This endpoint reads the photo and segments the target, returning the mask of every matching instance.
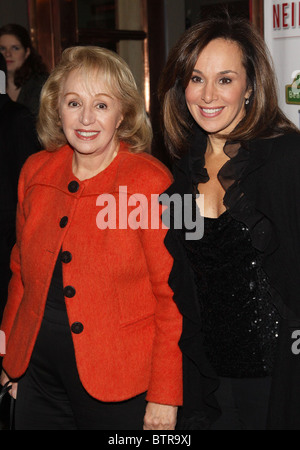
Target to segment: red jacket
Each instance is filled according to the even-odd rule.
[[[11,264],[13,275],[9,289],[9,294],[1,329],[6,334],[7,346],[2,368],[15,380],[22,376],[27,369],[41,324],[48,292],[54,268],[60,250],[71,252],[72,260],[63,264],[64,287],[70,286],[74,289],[71,298],[66,290],[66,304],[74,345],[79,376],[85,389],[94,397],[105,402],[123,401],[148,390],[147,400],[161,404],[178,405],[182,403],[182,367],[181,354],[178,344],[182,329],[182,318],[173,300],[173,293],[168,284],[168,279],[173,262],[163,243],[166,232],[161,225],[159,229],[99,229],[97,222],[101,208],[96,203],[100,194],[111,194],[119,206],[119,186],[127,187],[127,199],[139,198],[133,194],[144,194],[150,203],[151,195],[163,192],[171,184],[171,177],[168,171],[159,161],[147,154],[131,154],[122,143],[120,152],[107,169],[89,180],[78,181],[72,172],[72,150],[68,145],[52,153],[43,151],[29,158],[22,170],[19,183],[19,200],[17,216],[17,243],[12,251]],[[136,207],[128,207],[128,213],[136,211]],[[75,323],[80,323],[79,327],[71,327]]]

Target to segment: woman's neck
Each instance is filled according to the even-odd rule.
[[[207,150],[207,153],[215,155],[220,155],[224,153],[224,148],[226,141],[226,139],[221,139],[213,135],[209,135],[208,138],[207,147],[206,152]]]
[[[88,155],[79,153],[75,149],[74,153],[72,165],[73,174],[81,181],[83,181],[92,178],[104,170],[110,165],[117,155],[119,149],[119,145],[112,150],[112,151],[104,154],[96,155]]]

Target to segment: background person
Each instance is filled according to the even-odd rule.
[[[19,173],[26,159],[32,154],[40,150],[40,146],[35,128],[35,122],[29,110],[25,107],[12,101],[4,90],[0,95],[0,150],[1,166],[0,189],[0,322],[1,322],[8,295],[8,285],[11,277],[10,264],[10,257],[11,251],[16,240],[16,227],[17,189]],[[6,74],[6,63],[2,54],[0,54],[0,70]],[[4,423],[8,418],[8,412],[5,407],[0,410],[1,415],[0,418]],[[2,368],[2,359],[1,357],[0,365]]]
[[[0,191],[0,322],[7,298],[7,290],[9,281],[11,274],[9,267],[10,254],[16,239],[15,234],[15,228],[17,201],[17,189],[19,174],[22,167],[26,159],[32,154],[40,150],[40,146],[36,132],[34,119],[27,108],[12,101],[5,92],[0,92],[0,146],[1,168]],[[0,70],[6,73],[6,64],[3,56],[0,53]]]
[[[167,169],[158,161],[144,152],[150,147],[152,134],[142,99],[138,93],[134,79],[126,63],[114,53],[97,47],[75,47],[65,51],[61,61],[50,76],[43,89],[38,129],[40,137],[47,149],[30,158],[20,174],[17,224],[17,243],[12,252],[13,277],[9,289],[9,298],[1,328],[7,336],[7,351],[3,363],[2,385],[9,379],[14,380],[12,394],[16,399],[16,429],[120,429],[175,429],[177,409],[182,400],[182,359],[178,343],[182,328],[182,318],[172,298],[174,294],[167,283],[173,260],[163,245],[165,229],[97,229],[96,220],[99,209],[96,203],[100,194],[112,194],[118,203],[119,186],[127,186],[128,195],[144,194],[150,203],[152,194],[158,194],[170,184],[171,178]]]
[[[7,93],[13,101],[20,103],[29,108],[34,116],[38,116],[40,94],[43,86],[48,76],[47,69],[42,60],[41,56],[37,53],[32,44],[28,31],[20,25],[16,24],[10,24],[0,27],[0,51],[6,59],[8,79],[7,80]]]
[[[162,79],[161,90],[167,144],[175,160],[174,183],[166,192],[194,196],[193,214],[200,214],[204,219],[204,237],[199,240],[185,240],[185,230],[170,229],[166,238],[167,248],[175,258],[170,280],[176,302],[184,318],[183,332],[180,344],[184,357],[184,404],[179,427],[193,429],[252,429],[300,429],[300,421],[298,380],[300,375],[300,360],[291,351],[293,330],[300,327],[300,285],[299,281],[300,221],[299,195],[300,141],[299,131],[283,114],[278,106],[275,75],[265,44],[257,31],[245,20],[225,16],[199,23],[187,31],[170,54]],[[204,208],[200,208],[195,197],[199,193],[204,195]]]

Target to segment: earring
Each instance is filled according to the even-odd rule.
[[[246,105],[249,105],[250,101],[249,99],[246,99],[245,102]]]

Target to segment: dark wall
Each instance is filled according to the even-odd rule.
[[[28,29],[28,19],[27,4],[27,0],[0,0],[0,27],[8,23],[16,23],[21,25]]]
[[[187,27],[191,26],[198,22],[202,19],[209,15],[213,15],[219,6],[226,6],[231,14],[236,14],[245,16],[249,18],[249,0],[185,0],[186,14],[186,23]]]

